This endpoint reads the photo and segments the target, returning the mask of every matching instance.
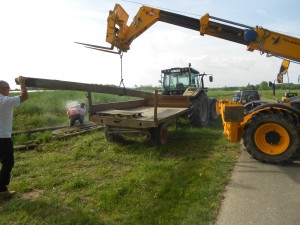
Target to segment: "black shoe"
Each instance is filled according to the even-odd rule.
[[[8,189],[6,185],[0,185],[0,193],[3,192],[9,191],[8,190]]]

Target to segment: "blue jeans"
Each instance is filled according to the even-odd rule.
[[[10,182],[11,174],[12,169],[14,165],[14,154],[13,143],[11,138],[0,138],[0,160],[2,164],[2,166],[0,172],[0,192],[2,191],[6,191],[7,189],[6,185],[7,186]]]

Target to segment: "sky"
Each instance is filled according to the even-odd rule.
[[[121,0],[117,2],[107,0],[0,0],[0,79],[10,83],[11,88],[18,87],[13,80],[20,75],[27,77],[51,79],[85,83],[108,84],[120,85],[121,76],[121,61],[119,55],[106,53],[89,49],[73,42],[80,42],[110,47],[105,41],[108,11],[114,8],[115,3],[119,3],[129,13],[129,24],[142,5],[146,5],[200,19],[206,12],[213,16],[251,26],[261,26],[270,30],[300,38],[300,1],[296,0],[254,0],[250,1],[230,0],[195,0],[151,1],[143,0],[129,1]],[[206,82],[206,87],[245,86],[249,84],[259,84],[263,81],[274,81],[279,70],[282,60],[275,57],[266,57],[257,51],[251,52],[247,51],[246,46],[206,35],[201,37],[199,32],[161,22],[157,22],[144,33],[132,42],[130,50],[122,55],[122,73],[124,85],[130,87],[145,85],[159,86],[160,70],[175,67],[186,67],[189,63],[196,69],[202,73],[213,74],[214,79],[213,83]],[[291,63],[289,70],[289,80],[285,79],[284,82],[298,83],[298,75],[300,75],[300,64]]]

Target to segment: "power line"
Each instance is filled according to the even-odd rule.
[[[183,11],[176,10],[168,8],[161,7],[152,5],[145,4],[141,2],[128,0],[120,0],[122,1],[135,4],[142,5],[150,7],[159,9],[163,10],[170,11],[183,14],[196,16],[200,17],[202,15],[190,13]]]

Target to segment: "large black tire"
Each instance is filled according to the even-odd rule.
[[[288,112],[277,110],[265,110],[258,113],[253,116],[247,123],[244,129],[243,138],[244,144],[249,154],[259,161],[269,163],[281,164],[285,163],[289,161],[297,154],[297,150],[299,147],[299,128],[298,124],[294,121],[293,117]]]
[[[209,98],[209,120],[214,121],[216,121],[218,119],[219,115],[217,113],[216,107],[217,99],[215,98]]]
[[[247,98],[247,103],[255,101],[256,99],[254,95],[249,95]]]
[[[270,103],[270,102],[262,100],[258,100],[244,104],[244,114],[246,115],[252,110],[255,108],[264,104],[266,104]]]
[[[167,142],[168,128],[166,124],[161,124],[157,127],[153,128],[150,129],[151,138],[155,145],[165,145]]]
[[[193,126],[199,127],[203,127],[206,126],[209,120],[209,107],[208,98],[205,92],[201,92],[198,97],[194,99],[191,101],[191,105],[188,114],[188,118],[190,122]]]

